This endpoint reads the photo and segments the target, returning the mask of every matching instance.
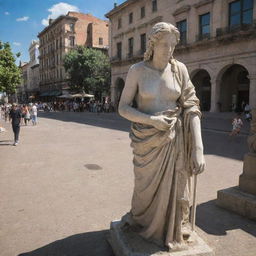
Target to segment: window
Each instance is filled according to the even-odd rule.
[[[152,0],[152,12],[156,12],[157,10],[157,0]]]
[[[182,21],[177,22],[177,27],[180,33],[180,44],[182,45],[186,44],[187,40],[187,22],[186,20],[182,20]]]
[[[145,7],[143,7],[145,6],[141,7],[141,19],[145,17]]]
[[[140,35],[141,45],[141,53],[143,54],[146,50],[146,34],[145,33]]]
[[[117,57],[120,61],[122,57],[122,44],[123,43],[119,42],[117,44]]]
[[[70,36],[69,38],[69,42],[70,46],[74,46],[75,44],[75,37],[74,36]]]
[[[133,45],[134,39],[133,38],[129,38],[128,41],[128,48],[129,46],[128,51],[128,57],[132,57],[133,55]]]
[[[74,32],[74,24],[72,23],[69,24],[70,28],[70,31],[73,32]]]
[[[205,13],[207,14],[201,15],[199,17],[199,39],[206,38],[210,36],[210,13]]]
[[[122,19],[120,17],[118,20],[118,28],[119,30],[122,26]]]
[[[238,0],[240,1],[236,1],[229,4],[229,26],[232,27],[238,26],[242,24],[252,24],[253,20],[253,0]]]
[[[99,39],[99,45],[103,45],[103,38],[101,36]]]
[[[133,13],[130,13],[129,16],[129,23],[130,25],[133,21]]]

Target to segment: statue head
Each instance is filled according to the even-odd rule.
[[[173,50],[178,43],[180,39],[180,34],[177,28],[173,25],[169,23],[161,22],[156,24],[155,24],[152,29],[148,39],[148,44],[147,49],[144,55],[144,61],[148,61],[152,59],[154,54],[154,48],[157,43],[164,35],[168,34],[173,35],[174,39],[174,45]]]

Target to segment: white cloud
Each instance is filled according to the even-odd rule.
[[[17,42],[13,42],[13,45],[17,46],[21,46],[21,43]]]
[[[22,21],[26,21],[30,18],[27,16],[23,16],[25,17],[18,18],[15,20],[19,22]]]
[[[6,15],[10,15],[10,13],[6,11],[6,12],[3,13]]]
[[[44,26],[48,26],[49,25],[48,20],[51,19],[55,19],[59,16],[61,15],[65,15],[70,11],[72,11],[79,12],[79,8],[73,5],[72,5],[65,3],[61,2],[54,5],[50,8],[48,10],[50,13],[47,18],[42,20],[41,22]]]

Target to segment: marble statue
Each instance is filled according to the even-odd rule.
[[[179,40],[180,34],[176,27],[169,23],[161,22],[153,26],[148,42],[148,46],[144,56],[144,61],[137,63],[130,67],[119,105],[119,114],[132,122],[130,135],[134,158],[135,185],[133,194],[131,211],[123,217],[122,222],[123,227],[127,225],[133,226],[138,233],[145,239],[158,245],[167,247],[171,251],[186,249],[191,241],[192,228],[189,218],[191,202],[191,191],[192,177],[204,171],[205,165],[201,132],[199,101],[195,93],[195,89],[190,80],[186,66],[182,63],[173,58],[173,52]],[[136,100],[136,109],[131,105]]]

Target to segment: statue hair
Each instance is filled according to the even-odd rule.
[[[144,61],[147,61],[152,60],[154,52],[154,44],[162,37],[164,33],[167,33],[174,34],[176,38],[176,46],[180,40],[180,34],[177,28],[173,25],[169,23],[164,22],[160,22],[160,23],[155,24],[152,29],[148,39],[148,43],[146,51],[144,54]],[[172,55],[171,58],[172,60]]]

